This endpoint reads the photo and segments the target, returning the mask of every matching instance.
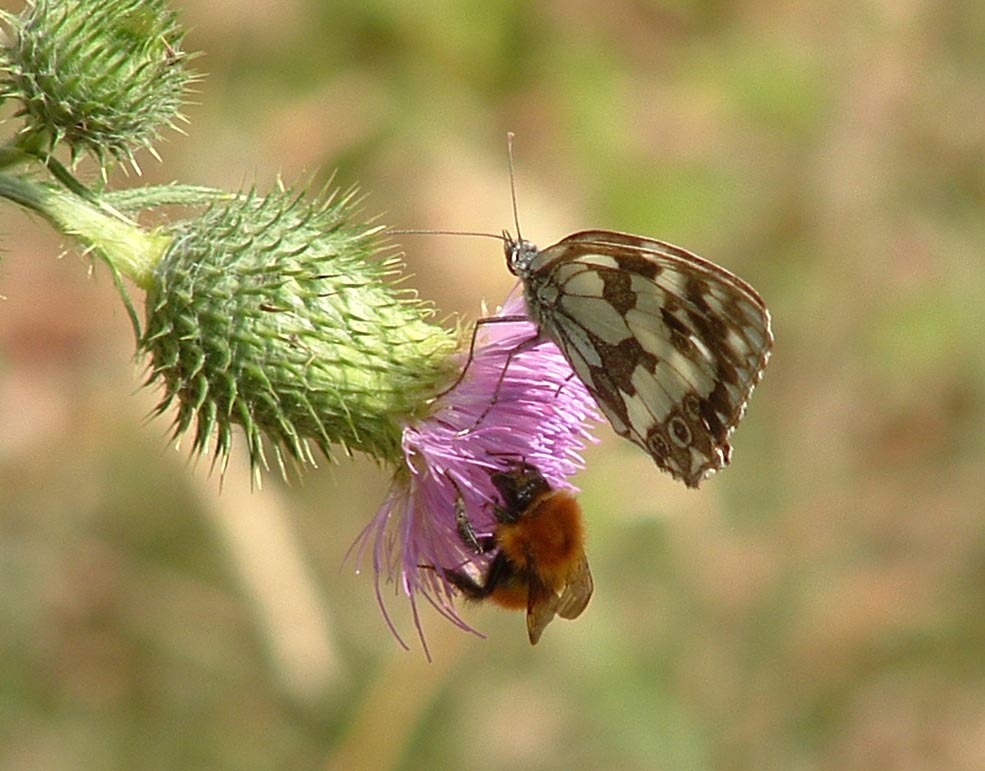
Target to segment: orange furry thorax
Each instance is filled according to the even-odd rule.
[[[496,542],[510,562],[520,569],[535,572],[543,583],[553,589],[562,587],[584,550],[584,531],[580,509],[576,500],[569,492],[562,490],[553,490],[539,497],[517,521],[512,523],[501,523],[496,529]]]

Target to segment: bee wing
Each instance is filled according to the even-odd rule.
[[[527,625],[530,642],[533,646],[538,642],[543,631],[556,615],[559,602],[559,596],[545,584],[538,580],[531,580],[528,592]]]
[[[593,594],[594,586],[587,558],[584,554],[572,572],[567,583],[559,595],[540,581],[531,581],[528,593],[527,627],[531,644],[537,643],[547,625],[557,616],[567,619],[574,619],[583,612]]]
[[[594,585],[587,558],[584,554],[574,570],[558,599],[556,610],[558,616],[567,619],[574,619],[582,613],[587,605],[593,593]]]

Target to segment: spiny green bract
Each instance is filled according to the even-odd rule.
[[[5,23],[8,41],[0,51],[0,98],[13,98],[22,103],[18,114],[26,120],[18,141],[24,149],[48,155],[62,142],[70,147],[73,159],[88,151],[103,164],[110,157],[134,163],[134,148],[150,148],[160,131],[180,118],[179,111],[185,89],[198,77],[182,66],[187,57],[180,49],[183,34],[164,0],[33,0],[18,17],[1,11],[0,19]]]
[[[231,447],[233,424],[243,426],[254,471],[266,466],[261,439],[270,438],[283,473],[282,450],[302,463],[313,463],[312,443],[330,457],[332,444],[368,453],[381,460],[400,462],[401,424],[421,408],[448,375],[449,355],[455,345],[455,336],[424,320],[431,311],[406,291],[396,291],[387,277],[398,268],[394,261],[370,262],[365,259],[380,249],[375,227],[351,224],[352,195],[310,203],[284,190],[263,198],[252,194],[210,207],[202,216],[174,227],[171,246],[156,269],[147,300],[147,324],[140,348],[151,357],[149,381],[162,381],[165,390],[159,411],[178,401],[174,430],[179,436],[195,422],[193,451],[206,451],[213,442],[216,459],[223,464]]]

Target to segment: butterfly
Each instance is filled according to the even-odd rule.
[[[660,467],[691,488],[729,463],[731,455],[729,437],[743,415],[750,396],[769,359],[773,343],[769,313],[761,297],[750,285],[725,269],[686,250],[656,239],[603,230],[577,232],[542,250],[521,238],[502,234],[507,267],[522,283],[527,314],[538,326],[538,340],[545,336],[556,344],[616,432],[644,449]]]
[[[527,316],[492,316],[476,321],[469,358],[474,350],[476,332],[481,324],[533,320],[538,333],[507,354],[504,373],[514,355],[547,338],[555,343],[616,432],[645,450],[659,467],[691,488],[730,462],[732,449],[729,441],[769,360],[773,344],[769,311],[755,289],[733,273],[684,249],[655,239],[607,230],[579,231],[542,250],[520,236],[515,191],[512,134],[508,134],[511,192],[517,234],[462,233],[502,239],[507,267],[522,283]],[[452,390],[464,376],[468,364],[448,390]],[[448,231],[403,231],[441,233]]]

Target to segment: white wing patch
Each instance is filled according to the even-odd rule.
[[[583,231],[541,251],[528,242],[506,240],[507,263],[523,282],[528,313],[544,334],[555,341],[616,431],[646,450],[659,466],[691,487],[728,463],[732,451],[728,438],[743,415],[747,401],[767,364],[773,343],[769,314],[754,288],[717,265],[665,242],[609,231]]]
[[[627,319],[601,297],[571,296],[564,296],[560,302],[560,306],[566,316],[570,319],[586,319],[591,320],[583,325],[593,336],[611,345],[615,345],[633,335],[627,323]]]

